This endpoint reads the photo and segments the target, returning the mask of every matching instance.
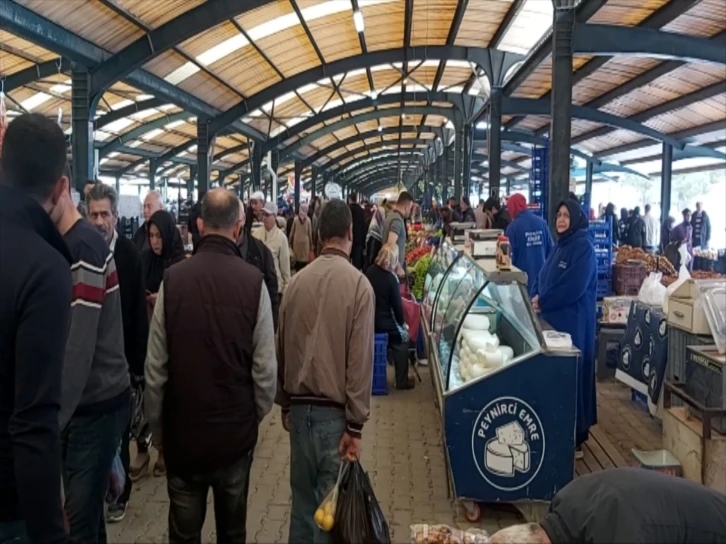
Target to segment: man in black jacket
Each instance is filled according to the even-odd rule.
[[[190,211],[188,223],[188,231],[192,239],[192,243],[195,248],[197,246],[201,238],[198,226],[198,219],[201,218],[201,205],[205,192],[200,190],[198,200],[192,207]]]
[[[367,230],[365,216],[363,209],[357,202],[357,198],[355,194],[348,195],[348,204],[351,211],[353,231],[353,239],[351,253],[351,263],[357,270],[362,270],[364,262],[364,257],[365,241]]]
[[[631,247],[638,248],[643,248],[644,246],[646,235],[646,230],[645,223],[640,213],[640,207],[634,207],[633,214],[629,219],[627,234],[627,242]]]
[[[146,355],[148,332],[148,319],[144,283],[144,276],[139,251],[131,240],[119,235],[116,229],[118,221],[118,195],[115,188],[98,182],[86,196],[88,211],[88,220],[95,225],[113,253],[118,274],[124,339],[124,349],[133,385],[137,389],[143,384],[144,364]],[[129,418],[129,427],[123,435],[121,446],[121,457],[126,475],[126,483],[122,494],[115,503],[109,506],[107,514],[107,522],[120,522],[124,517],[132,486],[130,475],[130,457],[129,446],[131,418]]]
[[[557,493],[550,504],[549,511],[540,522],[513,526],[502,530],[491,536],[490,544],[644,543],[713,544],[726,542],[726,497],[717,491],[685,479],[639,468],[617,468],[578,477]]]
[[[5,134],[0,165],[0,286],[0,448],[0,541],[59,543],[67,540],[61,498],[61,445],[59,423],[62,373],[69,322],[71,295],[71,255],[53,222],[63,213],[58,208],[69,201],[61,196],[69,192],[65,138],[57,123],[39,114],[24,114],[10,123]]]
[[[278,292],[278,285],[277,276],[272,253],[262,241],[252,236],[247,224],[244,206],[241,202],[240,209],[240,219],[243,226],[237,244],[243,258],[247,263],[252,265],[262,272],[264,279],[270,298],[273,315],[273,322],[276,330],[277,329],[278,317],[280,302],[280,296]]]

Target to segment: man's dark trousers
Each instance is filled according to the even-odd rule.
[[[91,542],[101,544],[106,544],[104,503],[113,461],[130,417],[130,403],[126,402],[116,409],[102,413],[92,413],[73,416],[62,435],[62,448],[65,492],[66,500],[65,507],[70,526],[70,544],[85,544]]]
[[[251,449],[237,461],[228,467],[211,473],[182,476],[168,473],[167,478],[168,495],[170,499],[169,520],[169,540],[171,544],[182,543],[201,543],[201,533],[206,515],[207,499],[209,487],[213,492],[217,540],[218,544],[237,544],[246,542],[246,519],[250,472],[253,454]]]

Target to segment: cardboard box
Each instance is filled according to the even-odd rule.
[[[637,296],[612,296],[612,297],[603,297],[603,310],[602,323],[619,324],[627,324],[630,308],[633,301],[637,300]]]

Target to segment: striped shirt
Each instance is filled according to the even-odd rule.
[[[65,357],[60,422],[63,429],[73,413],[103,412],[113,410],[127,400],[129,385],[128,367],[124,353],[123,333],[118,276],[113,255],[104,240],[91,224],[84,220],[80,220],[63,236],[73,257],[71,272],[73,285],[71,307],[71,322]]]

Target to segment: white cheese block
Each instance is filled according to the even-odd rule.
[[[463,327],[466,329],[475,330],[489,330],[490,322],[487,316],[471,314],[466,316],[463,323]]]
[[[484,367],[477,363],[473,365],[472,364],[471,371],[472,378],[477,378],[485,374],[485,370]]]
[[[514,353],[512,348],[508,346],[499,346],[499,350],[501,351],[503,358],[503,363],[505,364],[512,360],[514,356]]]
[[[519,445],[511,445],[510,448],[513,457],[513,461],[514,465],[519,471],[524,472],[528,471],[530,467],[530,454],[529,449],[527,443]]]
[[[494,473],[506,476],[510,476],[514,475],[514,463],[512,453],[508,445],[501,444],[494,440],[486,444],[485,461],[485,465],[488,470]]]
[[[520,445],[524,444],[524,431],[518,422],[515,421],[496,429],[496,432],[498,440],[501,444],[510,445]]]

